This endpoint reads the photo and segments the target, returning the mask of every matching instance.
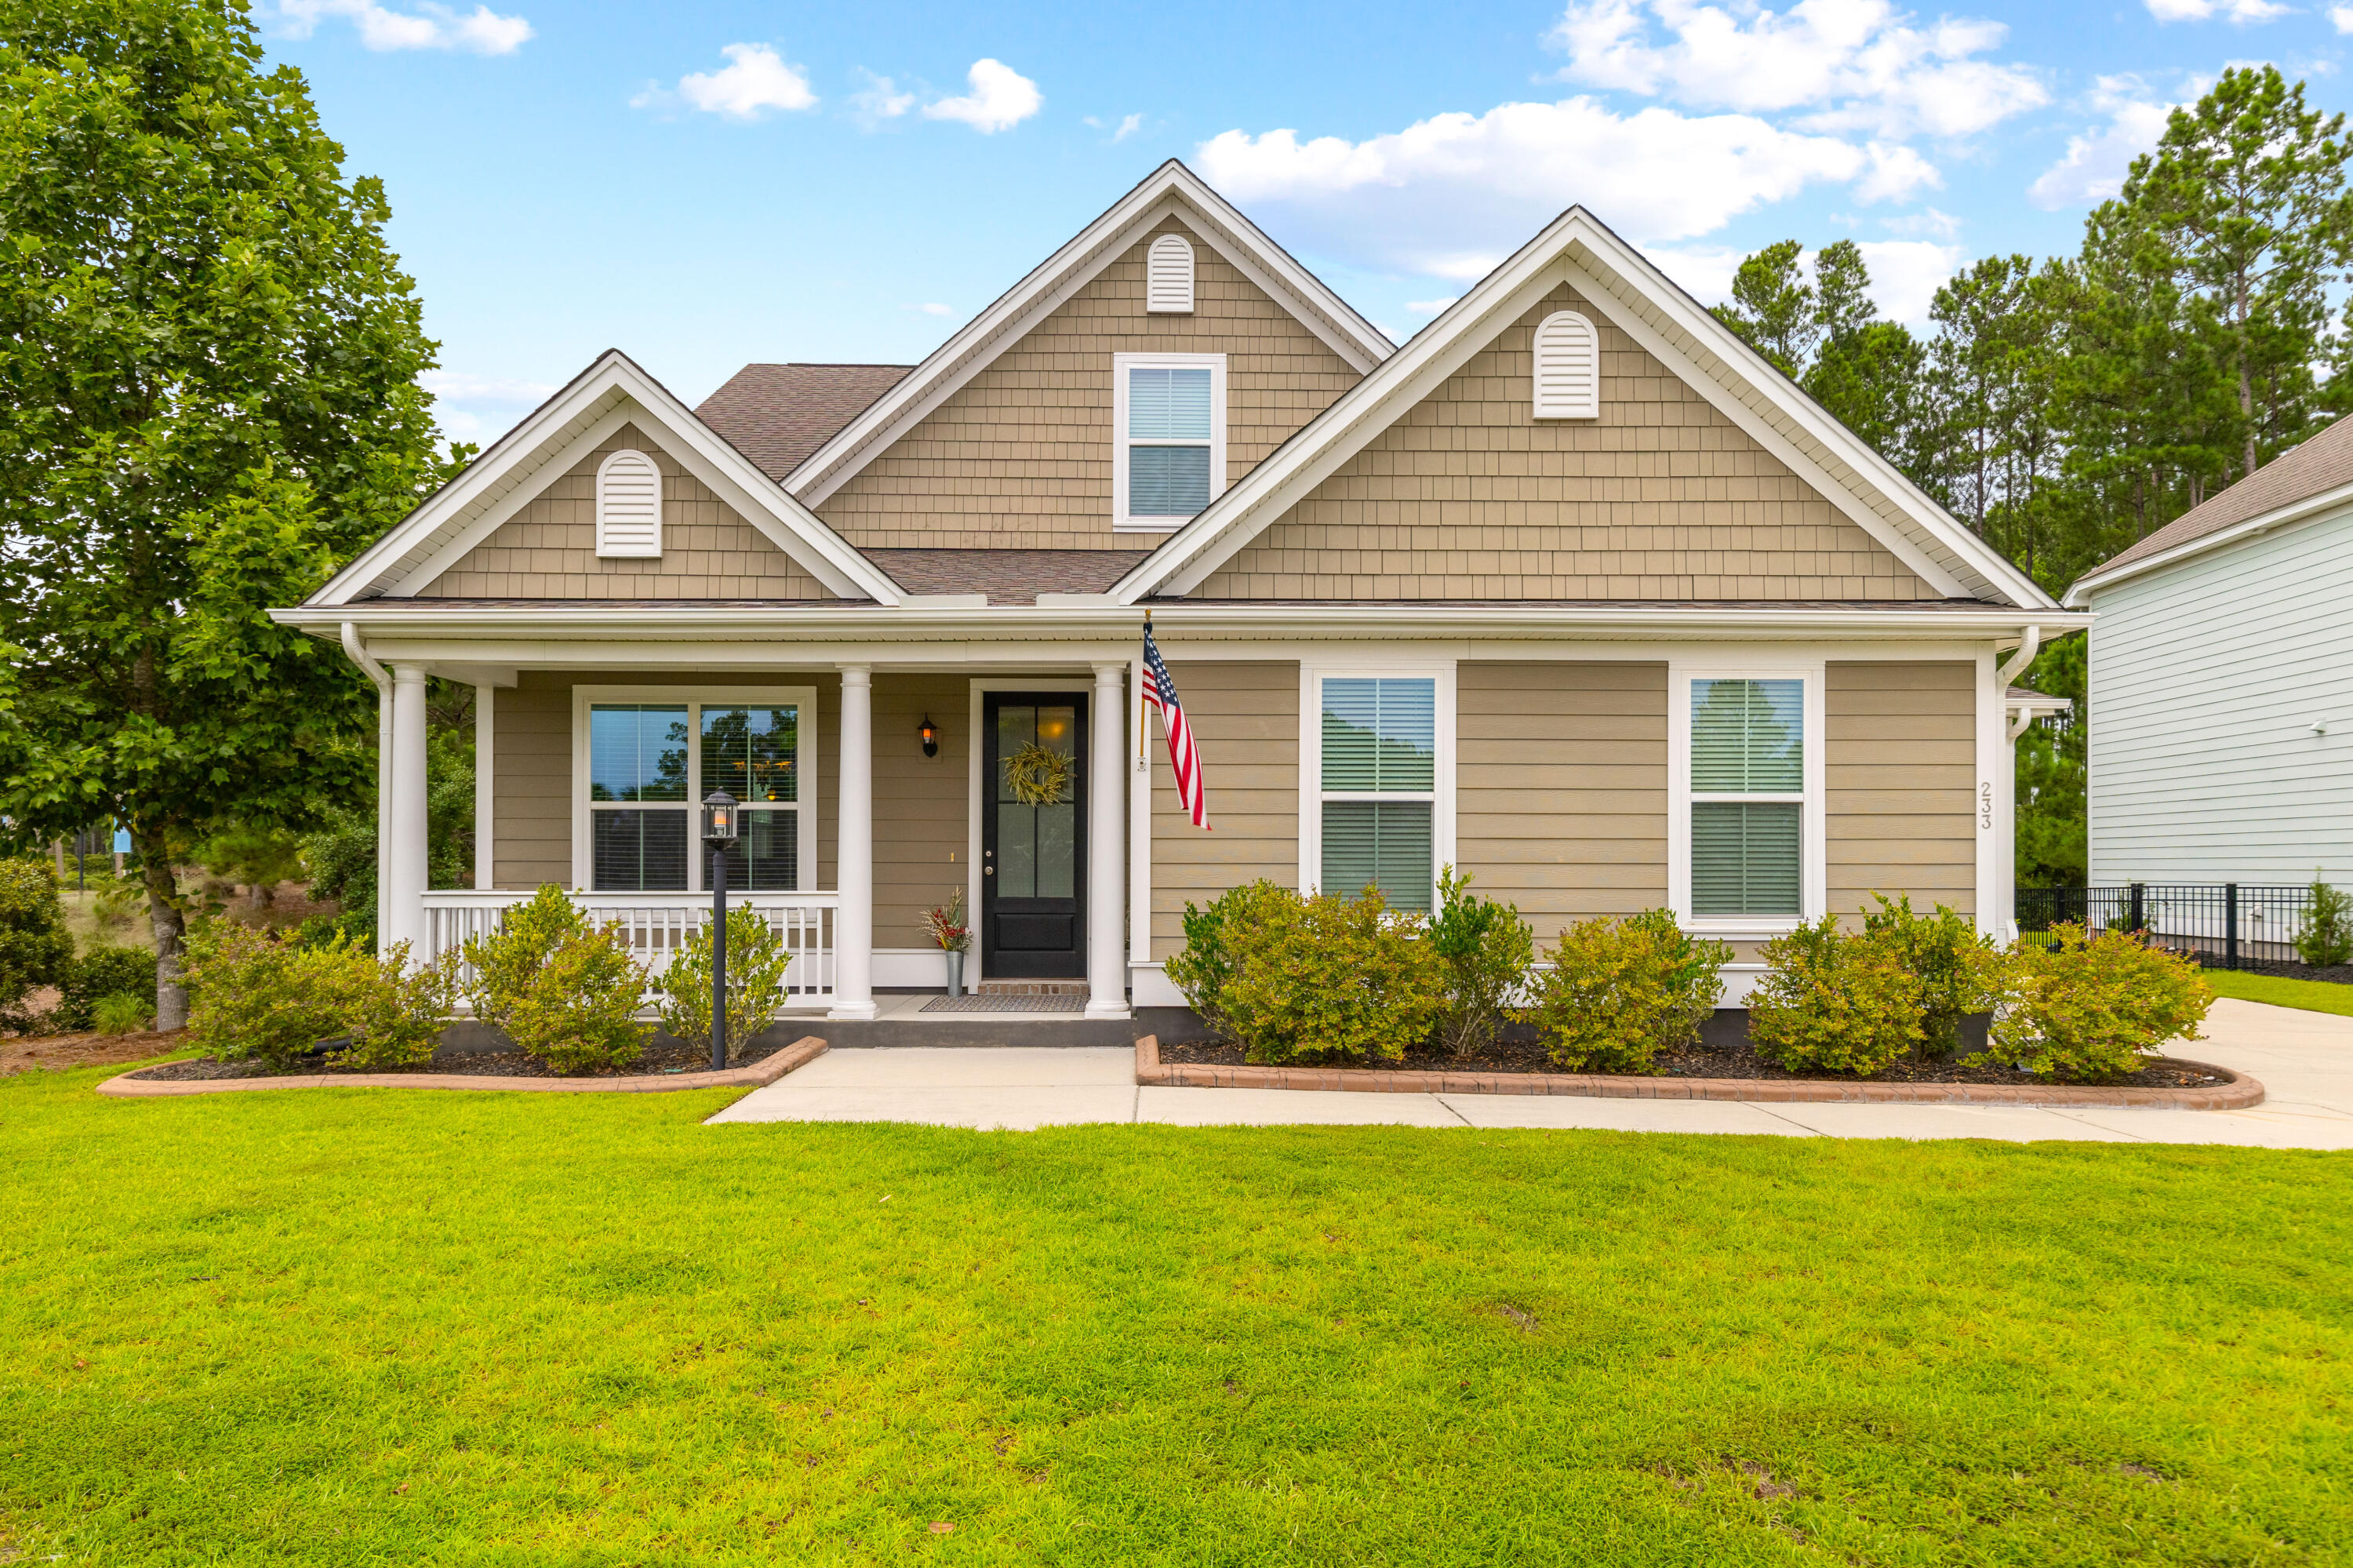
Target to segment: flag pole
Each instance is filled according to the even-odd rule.
[[[1137,709],[1137,747],[1136,759],[1140,771],[1145,764],[1149,719],[1149,706],[1142,701],[1140,683]],[[1148,640],[1151,621],[1151,609],[1145,610],[1145,634]]]

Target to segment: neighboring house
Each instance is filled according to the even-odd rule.
[[[2031,711],[2006,685],[2039,630],[2081,626],[1583,209],[1568,211],[1399,348],[1179,164],[1166,164],[916,366],[754,365],[691,410],[617,351],[604,355],[284,620],[340,643],[385,690],[385,936],[438,951],[548,881],[637,928],[657,959],[708,908],[692,803],[716,786],[752,802],[732,879],[787,930],[802,1003],[868,1018],[876,989],[940,986],[919,913],[962,886],[976,916],[980,980],[1083,981],[1094,1018],[1179,1001],[1164,974],[1186,906],[1253,877],[1344,890],[1377,881],[1398,907],[1426,909],[1439,869],[1454,863],[1551,937],[1572,920],[1665,906],[1753,959],[1755,944],[1822,910],[1852,915],[1882,888],[2002,927],[2010,910],[2011,730]],[[436,673],[480,689],[477,889],[426,889],[423,681]],[[1184,820],[1158,727],[1139,748],[1140,639],[1146,609],[1202,747],[1211,832]],[[1074,761],[1067,804],[1022,804],[1002,765],[1034,742]]]
[[[2353,421],[2337,422],[2083,577],[2069,591],[2066,603],[2096,612],[2087,653],[2088,873],[2093,883],[2304,884],[2316,877],[2353,885]]]

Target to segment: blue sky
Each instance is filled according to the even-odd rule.
[[[607,346],[620,346],[693,402],[748,360],[916,361],[1167,155],[1182,156],[1378,324],[1401,339],[1561,207],[1580,200],[1704,299],[1719,298],[1738,255],[1779,238],[1862,242],[1889,313],[1918,321],[1937,281],[1974,256],[2073,249],[2085,212],[2161,131],[2166,106],[2190,98],[2226,64],[2274,60],[2331,111],[2346,99],[2353,3],[2295,7],[2282,0],[2132,0],[2131,5],[1996,4],[1912,12],[1877,0],[1808,0],[1790,7],[1646,0],[1414,7],[1271,3],[1161,6],[670,4],[629,9],[521,0],[462,6],[416,0],[256,0],[271,57],[301,68],[352,170],[385,180],[396,247],[417,281],[444,364],[433,382],[450,434],[487,441]]]

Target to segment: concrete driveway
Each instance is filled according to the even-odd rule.
[[[1671,1101],[1440,1094],[1420,1095],[1138,1086],[1130,1049],[1078,1047],[839,1049],[775,1084],[754,1091],[711,1119],[718,1123],[797,1120],[900,1121],[980,1128],[1025,1129],[1071,1123],[1155,1122],[1180,1125],[1401,1125],[1444,1128],[1565,1128],[1872,1138],[1967,1138],[2237,1144],[2275,1148],[2353,1149],[2353,1019],[2226,1000],[2217,1003],[2206,1024],[2208,1039],[2179,1054],[2250,1073],[2267,1086],[2265,1102],[2241,1111]]]

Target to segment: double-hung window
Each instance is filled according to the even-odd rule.
[[[1119,528],[1172,530],[1205,508],[1224,488],[1225,444],[1225,357],[1221,355],[1114,355],[1113,524]]]
[[[659,694],[579,694],[579,719],[585,739],[586,800],[581,803],[588,887],[600,892],[701,891],[708,886],[708,852],[697,840],[700,801],[717,789],[741,801],[738,838],[727,847],[729,888],[745,892],[797,891],[807,887],[814,843],[807,720],[814,713],[813,693],[795,690],[708,700]]]
[[[1379,887],[1391,907],[1422,915],[1431,910],[1440,837],[1440,731],[1439,681],[1431,675],[1324,675],[1313,678],[1318,710],[1313,885],[1322,891],[1353,896],[1369,885]]]
[[[1681,683],[1687,719],[1683,742],[1686,761],[1683,821],[1684,915],[1698,923],[1757,922],[1768,928],[1784,927],[1807,915],[1819,828],[1810,821],[1809,683],[1803,676],[1686,677]]]

